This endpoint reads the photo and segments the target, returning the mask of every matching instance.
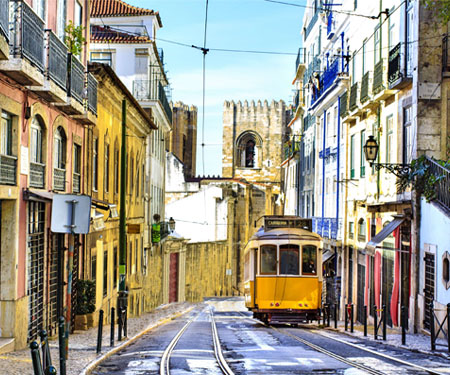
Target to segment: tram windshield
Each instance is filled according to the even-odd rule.
[[[285,275],[299,275],[299,245],[286,244],[288,245],[280,245],[280,274]]]
[[[277,271],[277,247],[272,245],[262,245],[260,249],[261,258],[260,259],[260,273],[268,275],[276,275]]]
[[[315,275],[317,271],[317,247],[313,245],[304,245],[302,248],[302,274],[311,275]]]

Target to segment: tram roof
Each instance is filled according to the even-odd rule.
[[[289,239],[306,240],[319,240],[321,239],[320,235],[305,229],[299,228],[275,228],[267,230],[262,226],[250,239],[250,241],[255,240],[259,240],[263,239],[270,240],[268,239],[277,240]]]

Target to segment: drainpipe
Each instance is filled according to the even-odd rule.
[[[323,236],[324,213],[325,195],[325,156],[326,136],[326,121],[327,113],[328,112],[324,111],[323,130],[323,143],[322,172],[322,224],[322,231],[321,235]]]
[[[120,182],[120,203],[119,238],[119,299],[118,308],[125,307],[126,301],[126,227],[126,162],[126,100],[122,100],[122,120],[121,149]]]
[[[344,62],[344,32],[342,32],[341,35],[341,72],[344,72],[345,65]]]
[[[336,186],[336,227],[337,225],[336,232],[336,238],[337,236],[338,229],[339,211],[339,202],[340,194],[339,196],[340,180],[340,140],[341,134],[340,136],[341,131],[340,127],[341,125],[340,114],[339,116],[340,110],[340,97],[338,97],[338,107],[337,111],[338,115],[337,124],[337,163]],[[337,273],[337,261],[336,263],[337,255],[337,250],[336,252],[334,265],[335,267],[335,276]]]

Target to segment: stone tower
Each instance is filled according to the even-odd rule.
[[[269,106],[268,100],[248,103],[245,99],[244,103],[225,100],[223,114],[223,140],[222,163],[222,177],[244,179],[250,182],[269,184],[275,188],[280,186],[281,177],[280,172],[280,167],[282,160],[282,142],[287,123],[287,112],[285,103],[281,101],[272,101]]]

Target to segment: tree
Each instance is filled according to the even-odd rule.
[[[424,0],[425,6],[428,10],[429,8],[433,14],[433,16],[440,20],[443,25],[447,24],[450,20],[450,0]]]
[[[77,56],[80,56],[85,39],[83,36],[84,27],[80,25],[81,26],[75,26],[71,20],[65,28],[66,37],[64,37],[64,41],[68,48],[70,53]]]

